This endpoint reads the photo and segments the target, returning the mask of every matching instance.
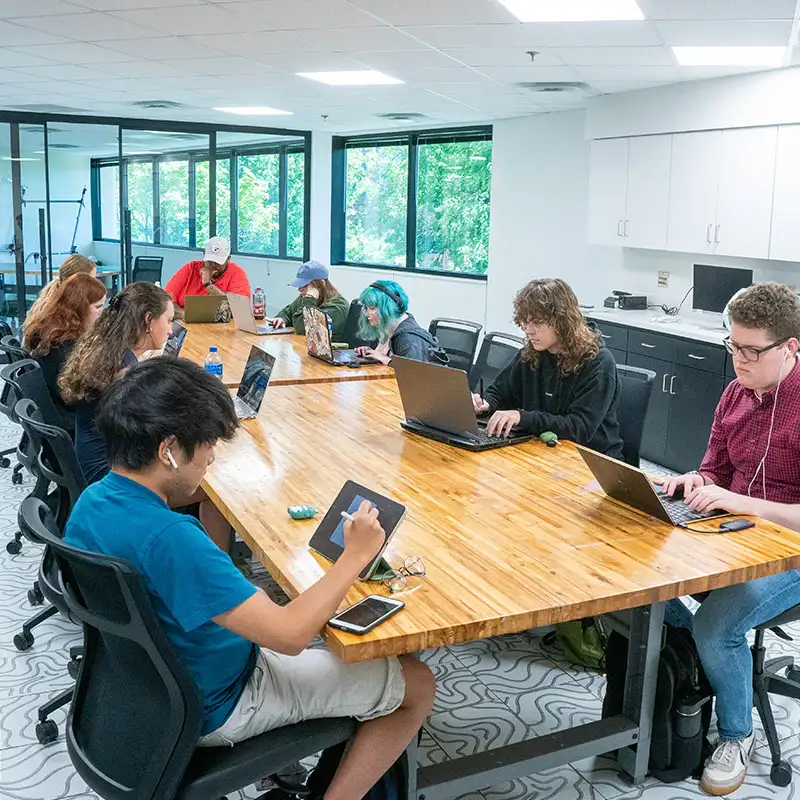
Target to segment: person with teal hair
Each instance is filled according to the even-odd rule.
[[[372,358],[384,364],[389,364],[393,356],[434,363],[446,364],[449,358],[434,336],[420,326],[408,311],[409,301],[407,294],[397,282],[379,279],[362,291],[359,299],[364,308],[364,313],[360,321],[358,335],[364,341],[378,341],[375,347],[360,347],[355,350],[359,356]]]

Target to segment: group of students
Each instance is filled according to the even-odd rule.
[[[281,608],[246,580],[224,551],[230,528],[199,487],[219,441],[233,438],[238,425],[230,394],[216,378],[187,360],[162,357],[136,363],[141,352],[164,347],[181,294],[171,285],[132,284],[100,310],[106,292],[92,274],[93,262],[73,255],[25,325],[25,344],[42,365],[67,414],[74,409],[76,446],[90,485],[78,501],[67,524],[66,539],[73,546],[128,559],[144,576],[164,630],[200,688],[205,706],[201,746],[230,745],[270,729],[311,718],[350,715],[361,722],[324,798],[360,798],[399,756],[431,711],[435,686],[430,669],[410,656],[345,665],[327,651],[305,649],[337,609],[359,574],[383,544],[383,532],[375,511],[365,502],[344,528],[344,554],[315,585]],[[800,391],[800,302],[789,286],[757,284],[730,304],[731,332],[726,342],[737,376],[719,400],[706,456],[697,472],[663,481],[668,495],[684,486],[686,503],[701,511],[719,508],[735,513],[752,514],[800,530],[800,429],[796,423]],[[573,291],[562,279],[538,279],[527,284],[514,299],[514,321],[525,332],[526,343],[482,396],[473,396],[476,413],[489,415],[489,431],[505,435],[515,425],[536,434],[546,430],[619,459],[623,451],[618,416],[620,387],[613,358],[595,328],[584,319]],[[679,599],[668,604],[667,620],[691,629],[716,699],[720,741],[706,765],[700,785],[711,794],[727,794],[742,784],[753,749],[751,656],[745,636],[751,628],[800,602],[800,572],[793,571],[711,592],[693,616]],[[401,333],[415,324],[404,291],[396,282],[377,281],[362,293],[364,338],[378,341],[372,353],[389,362],[393,355],[407,355]],[[310,303],[329,312],[335,328],[343,325],[349,305],[331,284],[327,268],[313,262],[302,265],[294,282],[300,296],[270,321],[302,330],[302,308]],[[218,276],[203,260],[183,267],[219,283],[232,267],[229,251]],[[200,519],[173,510],[200,501]]]

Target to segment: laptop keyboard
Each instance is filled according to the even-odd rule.
[[[698,513],[692,509],[681,500],[673,500],[661,495],[659,498],[674,523],[679,525],[715,516],[720,516],[723,512],[718,510],[705,514]]]
[[[240,419],[247,419],[254,418],[256,415],[250,406],[249,406],[237,396],[234,399],[234,405],[237,416]]]

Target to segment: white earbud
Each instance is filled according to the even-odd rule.
[[[165,453],[169,461],[173,468],[177,470],[179,468],[171,452],[168,448],[165,452]]]

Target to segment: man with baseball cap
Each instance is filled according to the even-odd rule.
[[[221,295],[232,293],[250,297],[251,290],[248,278],[244,269],[232,262],[230,258],[231,250],[229,242],[223,237],[212,237],[206,242],[202,260],[193,260],[181,267],[169,281],[165,288],[175,304],[175,318],[182,318],[185,299],[186,295]]]

